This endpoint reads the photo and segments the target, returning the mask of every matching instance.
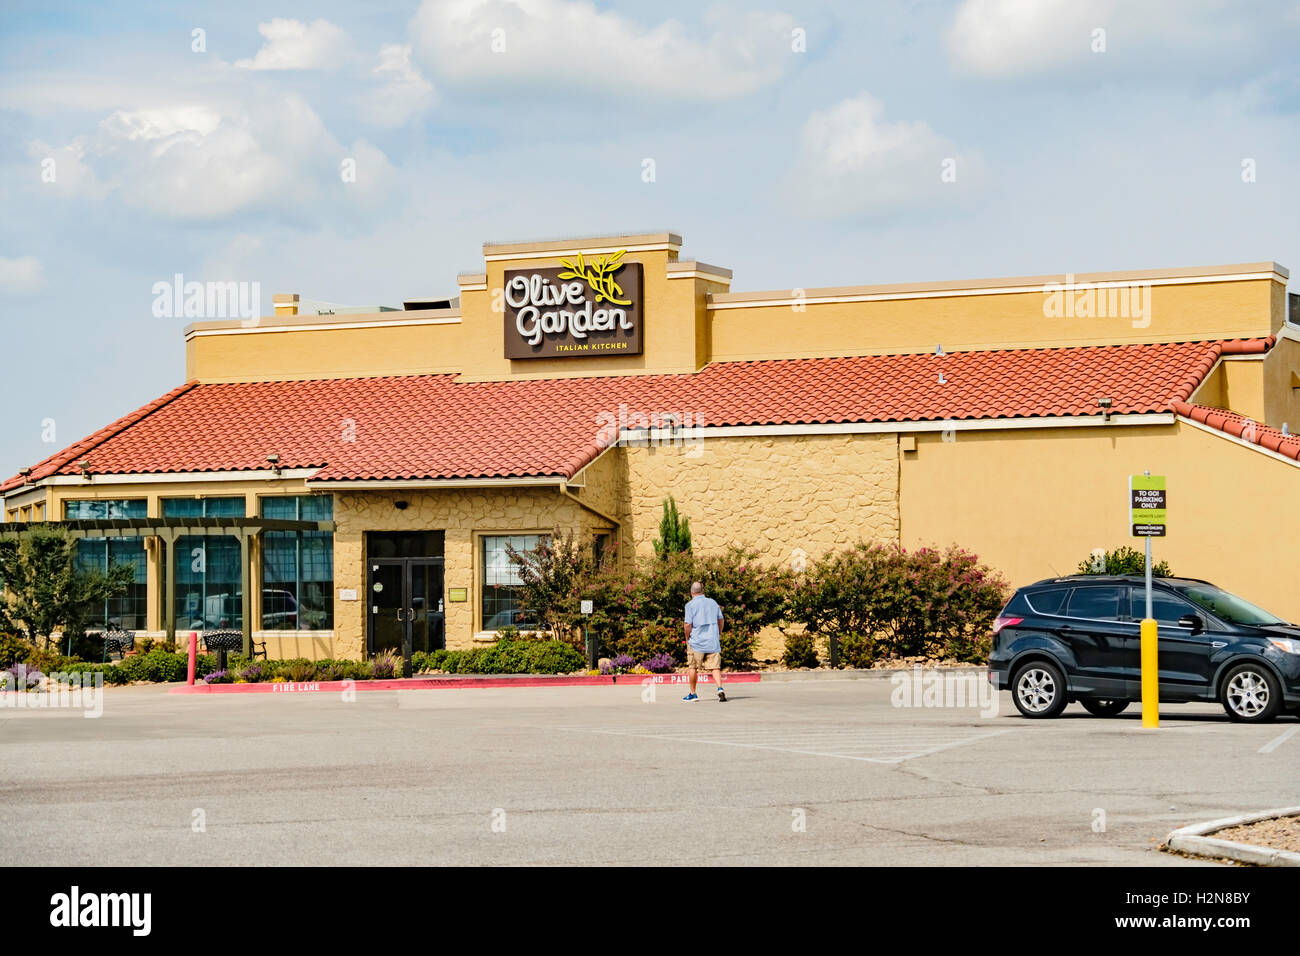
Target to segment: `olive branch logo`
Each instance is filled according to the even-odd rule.
[[[595,302],[607,301],[615,305],[632,305],[631,300],[622,298],[624,293],[613,274],[623,266],[622,258],[627,250],[622,250],[599,257],[589,263],[579,252],[575,260],[559,259],[566,270],[559,273],[559,279],[583,279],[595,295]]]

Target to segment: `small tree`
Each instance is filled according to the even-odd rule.
[[[551,536],[542,539],[534,550],[521,552],[507,546],[507,556],[518,571],[520,579],[520,605],[537,616],[539,627],[554,632],[561,639],[575,640],[583,622],[579,607],[583,593],[600,571],[593,544],[581,542],[574,534],[563,534],[558,527]]]
[[[103,602],[123,594],[134,578],[134,567],[112,563],[106,573],[77,567],[77,541],[63,529],[37,526],[23,532],[17,542],[6,542],[0,549],[0,576],[5,586],[4,605],[8,621],[25,629],[28,638],[49,648],[51,634],[58,629],[71,634],[79,633],[102,610]]]
[[[1126,545],[1110,551],[1096,550],[1093,554],[1078,565],[1078,573],[1083,574],[1116,575],[1144,575],[1146,569],[1145,554]],[[1152,564],[1152,576],[1157,577],[1171,577],[1173,573],[1170,565],[1165,561],[1157,561]]]
[[[670,495],[663,503],[663,514],[659,528],[659,537],[653,542],[656,556],[662,559],[674,554],[692,552],[691,534],[688,519],[679,515],[674,497]]]

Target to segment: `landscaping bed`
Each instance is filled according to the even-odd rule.
[[[1300,816],[1284,816],[1220,830],[1213,834],[1217,838],[1243,844],[1296,853],[1300,853]]]

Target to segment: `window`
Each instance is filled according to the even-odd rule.
[[[64,517],[68,520],[111,520],[147,517],[147,502],[143,499],[100,499],[98,500],[72,500],[64,502]]]
[[[267,630],[330,630],[333,626],[333,533],[325,531],[268,531],[263,533],[261,628]],[[333,498],[327,495],[267,497],[261,499],[262,517],[292,520],[330,520],[333,516]]]
[[[177,539],[175,555],[170,564],[175,578],[174,620],[178,629],[195,630],[242,627],[243,596],[242,592],[241,551],[238,538],[230,535],[185,535]],[[163,517],[245,517],[245,497],[191,498],[162,499]]]
[[[1054,615],[1061,614],[1065,600],[1071,589],[1067,588],[1051,588],[1027,594],[1026,599],[1034,611],[1041,614]]]
[[[88,626],[110,626],[130,630],[146,629],[147,599],[147,561],[143,537],[78,538],[76,549],[76,566],[81,569],[106,573],[111,564],[131,565],[134,569],[134,576],[125,593],[104,603],[102,614],[92,616]],[[147,517],[147,502],[143,499],[100,499],[64,501],[64,518],[70,520],[109,520]]]
[[[517,567],[509,561],[507,547],[521,553],[535,549],[544,536],[533,535],[483,536],[482,543],[483,586],[482,591],[482,630],[496,630],[508,626],[527,626],[534,624],[521,613],[518,596],[520,581]]]
[[[1081,587],[1074,590],[1069,601],[1069,616],[1074,617],[1114,621],[1118,619],[1121,605],[1121,596],[1124,589],[1117,587]]]
[[[1153,589],[1152,600],[1152,609],[1154,618],[1159,624],[1176,625],[1180,617],[1196,613],[1196,609],[1189,604],[1171,595]],[[1132,588],[1131,614],[1133,618],[1140,621],[1146,617],[1145,588]]]
[[[1262,609],[1239,597],[1210,585],[1195,585],[1181,589],[1182,593],[1197,605],[1233,623],[1254,626],[1267,626],[1286,623],[1274,614]]]

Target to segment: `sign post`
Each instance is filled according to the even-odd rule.
[[[587,653],[589,666],[593,668],[597,666],[596,659],[595,648],[590,636],[589,638],[586,618],[593,613],[595,603],[591,600],[582,600],[580,603],[580,612],[584,618],[584,623],[583,627],[584,635],[584,643]]]
[[[1142,722],[1145,729],[1159,727],[1158,704],[1159,689],[1158,678],[1158,625],[1153,616],[1151,537],[1165,536],[1167,523],[1167,490],[1165,476],[1152,476],[1148,470],[1141,475],[1130,475],[1130,514],[1131,536],[1145,538],[1145,617],[1141,623],[1140,644]]]

